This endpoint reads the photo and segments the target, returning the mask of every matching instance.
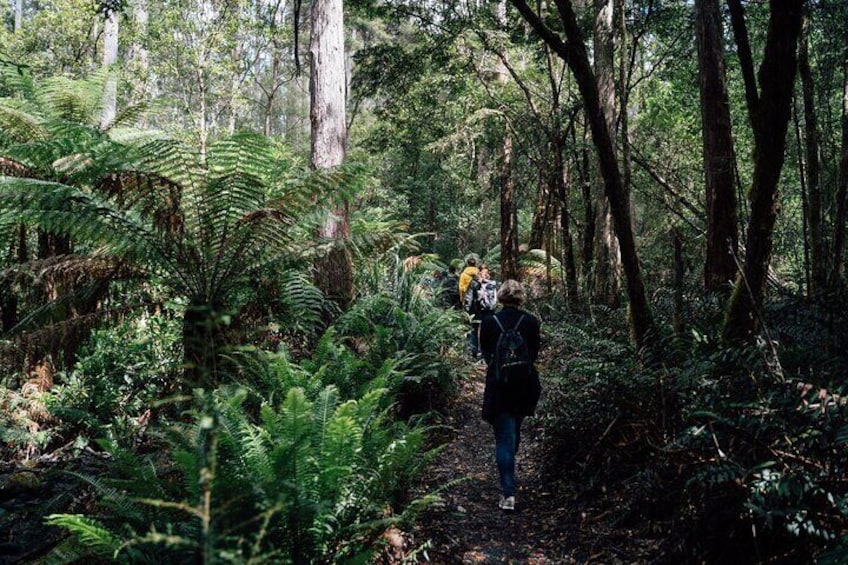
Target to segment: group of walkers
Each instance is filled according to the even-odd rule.
[[[539,375],[535,365],[540,348],[540,320],[522,308],[525,301],[525,290],[520,282],[509,279],[498,285],[484,263],[478,267],[475,258],[469,256],[461,273],[457,275],[453,265],[441,275],[440,287],[442,302],[448,307],[465,310],[469,317],[468,349],[472,359],[485,361],[487,367],[482,412],[482,418],[493,426],[495,441],[495,457],[499,474],[501,493],[498,505],[501,510],[510,512],[515,509],[516,482],[515,473],[515,456],[519,448],[521,426],[524,418],[533,414],[541,394]]]

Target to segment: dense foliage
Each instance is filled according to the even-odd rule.
[[[539,417],[548,478],[582,507],[651,541],[653,562],[845,562],[848,549],[845,298],[845,233],[848,216],[848,109],[845,105],[848,7],[840,0],[723,1],[603,0],[584,2],[349,0],[344,3],[348,69],[336,86],[348,93],[344,166],[310,171],[309,28],[306,3],[262,0],[47,0],[3,3],[0,7],[0,429],[2,478],[27,464],[66,470],[54,480],[64,491],[51,502],[49,552],[58,563],[84,558],[132,562],[364,562],[380,553],[386,528],[410,521],[433,497],[413,500],[410,488],[438,449],[432,429],[473,367],[463,355],[467,315],[440,305],[434,274],[471,256],[522,279],[545,330],[545,400]],[[719,242],[732,272],[711,286],[708,240],[716,227],[707,136],[715,127],[703,101],[707,60],[701,40],[713,23],[728,118],[732,239]],[[349,304],[328,299],[335,283],[320,266],[329,257],[350,259],[354,291]],[[788,134],[775,141],[763,116],[787,116]],[[646,308],[633,301],[634,272],[643,273]],[[341,239],[316,235],[348,215]],[[116,35],[118,63],[106,63],[107,38]],[[789,89],[776,97],[770,80],[780,75]],[[15,513],[2,512],[0,530],[17,525]],[[756,260],[761,282],[741,275]],[[739,318],[730,317],[740,296],[749,301]],[[609,210],[616,193],[626,222]],[[790,54],[774,64],[773,53],[797,44]],[[106,116],[113,91],[119,112]],[[625,227],[635,236],[622,254]],[[652,320],[637,336],[636,319]],[[775,182],[762,193],[764,175]]]

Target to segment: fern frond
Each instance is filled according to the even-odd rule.
[[[304,488],[312,471],[309,461],[312,424],[312,407],[306,398],[302,389],[295,388],[290,390],[281,408],[279,419],[282,449],[278,450],[280,458],[277,462],[277,467],[285,473],[281,478],[288,481],[299,490]]]
[[[314,422],[315,430],[314,434],[317,451],[320,453],[324,452],[328,434],[329,425],[334,415],[339,403],[339,395],[337,387],[330,385],[325,388],[319,395],[314,404]]]
[[[145,101],[139,103],[133,104],[120,110],[110,123],[103,129],[109,131],[110,135],[117,129],[123,127],[130,127],[134,126],[149,113],[151,106],[150,102]]]
[[[20,109],[11,106],[5,101],[0,101],[0,131],[13,140],[20,143],[36,140],[41,141],[48,139],[49,135],[47,130],[43,126],[39,118]]]
[[[41,106],[54,114],[58,118],[79,124],[85,124],[92,125],[97,123],[102,96],[103,78],[97,77],[86,80],[75,80],[60,76],[55,76],[43,81],[38,97]]]
[[[47,524],[65,528],[80,539],[84,545],[102,555],[111,557],[119,550],[124,542],[98,521],[81,515],[63,514],[51,514],[44,520]]]
[[[38,180],[0,177],[0,221],[10,221],[14,219],[26,223],[38,225],[47,231],[66,235],[75,240],[96,242],[103,246],[103,253],[132,258],[135,262],[156,270],[158,264],[180,272],[172,258],[159,247],[159,241],[144,222],[135,215],[123,213],[105,201],[83,193],[71,186]]]

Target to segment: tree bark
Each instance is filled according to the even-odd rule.
[[[510,0],[524,18],[553,50],[567,62],[574,75],[583,99],[604,180],[605,192],[610,204],[627,282],[627,292],[629,300],[632,338],[636,346],[640,348],[652,345],[652,339],[655,335],[652,315],[648,303],[632,230],[628,197],[624,188],[612,138],[609,134],[608,122],[600,101],[597,84],[591,68],[582,33],[579,27],[570,0],[555,0],[568,40],[567,44],[542,21],[536,13],[531,10],[524,0]],[[655,353],[655,348],[649,347],[651,354]]]
[[[832,290],[837,289],[840,285],[843,272],[845,242],[846,220],[848,216],[848,57],[843,63],[843,88],[841,126],[842,131],[841,154],[836,201],[837,212],[835,220],[831,271],[829,285]]]
[[[543,246],[544,235],[547,227],[547,220],[550,190],[551,174],[548,167],[546,166],[539,169],[537,177],[537,190],[528,243],[528,249],[541,249]]]
[[[135,28],[135,36],[129,51],[129,59],[133,66],[136,83],[134,85],[134,98],[135,102],[151,100],[156,96],[150,79],[149,62],[149,53],[147,47],[148,37],[149,15],[147,0],[134,0],[132,11]],[[147,117],[141,116],[139,125],[143,128],[147,126]]]
[[[581,247],[581,255],[584,277],[588,279],[589,275],[593,272],[594,268],[593,251],[593,243],[594,239],[596,210],[592,197],[591,186],[590,166],[591,162],[588,149],[589,141],[589,132],[584,131],[583,139],[584,147],[581,151],[581,163],[580,172],[581,192],[583,200],[583,215],[584,229],[582,234]]]
[[[804,109],[806,180],[809,230],[810,236],[810,263],[811,277],[809,290],[810,296],[814,297],[824,290],[826,283],[826,272],[822,216],[822,200],[820,180],[820,165],[818,123],[816,112],[813,78],[810,66],[806,28],[806,17],[802,27],[798,51],[798,70],[801,81]]]
[[[111,125],[117,114],[117,79],[113,68],[118,58],[119,13],[113,9],[107,9],[104,15],[104,37],[102,67],[106,75],[102,101],[100,125],[101,129],[106,129]]]
[[[621,285],[621,259],[609,200],[604,189],[604,173],[600,171],[600,177],[596,185],[595,196],[596,210],[593,248],[594,246],[593,301],[615,307],[619,305]],[[605,119],[609,137],[613,146],[613,152],[617,155],[615,144],[616,131],[615,126],[616,107],[615,100],[614,62],[613,0],[595,0],[595,12],[593,41],[594,49],[594,71],[600,105]],[[626,192],[622,176],[622,189]]]
[[[684,278],[685,272],[683,256],[683,250],[682,239],[679,230],[674,229],[672,233],[673,246],[674,276],[674,296],[673,301],[674,305],[673,318],[673,327],[675,335],[680,336],[684,335],[685,329],[684,300]]]
[[[760,92],[749,100],[750,117],[755,139],[753,179],[749,197],[751,213],[747,229],[746,254],[742,274],[738,278],[729,304],[722,335],[725,341],[750,340],[759,329],[759,312],[764,297],[773,243],[773,231],[777,210],[777,188],[785,157],[786,136],[791,109],[791,99],[796,69],[798,40],[801,26],[803,0],[771,0],[769,22],[764,56],[759,73],[761,84]]]
[[[521,275],[518,266],[518,236],[515,200],[515,187],[512,177],[512,137],[507,133],[503,145],[503,150],[500,177],[500,235],[501,257],[501,276],[503,280],[510,279],[521,280]]]
[[[736,277],[736,257],[738,253],[737,208],[735,185],[735,158],[723,55],[721,15],[718,0],[695,0],[696,30],[700,76],[700,93],[707,220],[707,231],[704,273],[704,285],[709,292],[728,287]]]
[[[23,8],[24,0],[15,0],[14,25],[14,33],[20,33],[22,29],[23,12]]]
[[[346,89],[343,4],[342,0],[316,0],[312,3],[310,52],[311,58],[310,95],[311,145],[311,166],[316,169],[328,169],[341,165],[345,155],[347,135],[346,122]],[[315,282],[324,294],[343,308],[348,306],[353,297],[353,265],[345,241],[349,236],[349,205],[345,202],[335,209],[319,231],[319,236],[334,241],[331,252],[325,257],[317,261],[315,268]]]
[[[563,137],[558,137],[560,143],[555,149],[555,176],[557,195],[560,201],[560,228],[562,243],[561,261],[564,265],[566,298],[574,304],[579,300],[579,296],[575,257],[570,228],[570,217],[568,193],[568,181],[564,163],[563,151],[564,143]]]

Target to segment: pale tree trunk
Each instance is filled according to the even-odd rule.
[[[117,78],[114,72],[114,66],[118,58],[119,14],[116,10],[108,9],[104,18],[104,37],[102,67],[106,74],[106,80],[102,99],[100,129],[105,129],[109,127],[117,115]]]
[[[201,63],[198,67],[197,72],[199,109],[198,107],[198,127],[200,151],[201,160],[205,162],[206,151],[208,143],[209,129],[207,121],[207,90],[205,64],[205,54],[201,54]]]
[[[785,157],[786,137],[791,110],[791,100],[796,69],[798,38],[800,34],[803,0],[771,0],[769,22],[764,55],[759,74],[761,85],[758,93],[751,64],[752,58],[748,45],[746,27],[739,0],[728,0],[746,85],[746,94],[755,141],[754,156],[754,171],[749,199],[751,212],[747,229],[745,261],[741,275],[737,280],[729,305],[721,337],[727,341],[751,340],[760,328],[760,312],[765,294],[768,270],[773,244],[773,232],[777,211],[777,189]]]
[[[311,58],[310,92],[311,144],[311,165],[316,169],[328,169],[341,165],[345,155],[347,133],[346,128],[346,88],[343,10],[342,0],[315,0],[312,5],[310,50]],[[335,209],[319,231],[319,236],[336,242],[329,254],[317,262],[315,278],[317,284],[324,294],[344,308],[349,304],[353,296],[353,273],[352,260],[344,240],[349,236],[349,206],[345,203]]]
[[[736,257],[738,253],[737,204],[735,185],[735,162],[722,42],[723,34],[718,0],[696,0],[696,33],[700,74],[700,90],[705,188],[707,215],[707,231],[704,273],[704,285],[707,290],[714,291],[727,287],[736,277]]]
[[[596,203],[596,223],[593,242],[594,252],[593,301],[615,307],[619,305],[621,263],[609,200],[604,190],[604,180],[602,175],[598,180],[594,198]],[[600,106],[605,117],[608,134],[615,153],[615,118],[616,112],[614,74],[614,61],[613,0],[595,0],[595,18],[593,42],[594,46],[594,72],[597,85]]]
[[[235,133],[237,124],[238,102],[241,86],[241,77],[237,64],[232,71],[229,98],[230,111],[228,125],[228,131],[231,136]],[[236,45],[233,50],[233,60],[237,62],[241,59],[241,45]]]
[[[135,38],[130,48],[129,60],[133,66],[135,79],[134,90],[135,101],[149,101],[155,97],[153,82],[150,78],[149,53],[146,45],[148,33],[149,15],[147,0],[136,0],[133,4],[133,17],[135,24]],[[146,117],[142,116],[139,124],[142,128],[148,126]]]
[[[527,4],[525,0],[511,0],[513,4],[541,38],[562,58],[567,62],[574,75],[580,91],[598,155],[599,165],[604,178],[604,187],[611,210],[622,259],[622,264],[626,278],[630,312],[631,334],[637,348],[645,348],[648,357],[652,358],[658,352],[654,346],[655,335],[653,317],[648,303],[631,224],[629,202],[617,162],[614,142],[610,134],[609,123],[600,100],[598,84],[592,70],[582,33],[569,0],[556,0],[556,5],[565,31],[567,42],[545,25],[541,18]]]
[[[806,179],[809,229],[810,237],[810,260],[811,276],[809,294],[814,297],[824,290],[826,283],[826,272],[822,215],[822,201],[820,179],[820,163],[818,125],[815,105],[814,86],[809,58],[807,34],[806,30],[808,23],[806,17],[802,29],[798,52],[798,70],[801,81],[804,107]]]
[[[14,31],[17,35],[22,29],[23,12],[24,0],[15,0],[14,25]]]

